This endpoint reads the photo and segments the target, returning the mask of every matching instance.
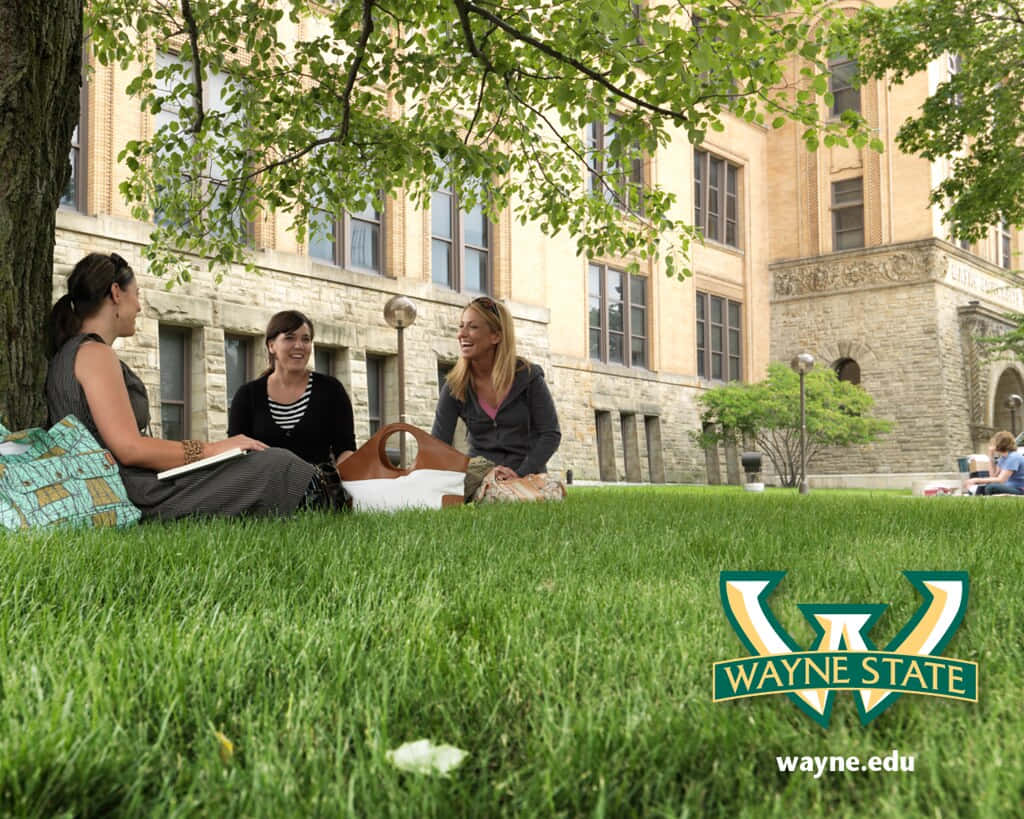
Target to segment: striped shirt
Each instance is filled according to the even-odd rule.
[[[280,429],[287,431],[293,429],[304,416],[309,403],[312,385],[312,376],[310,375],[307,380],[306,388],[303,394],[295,401],[291,403],[278,403],[268,397],[269,410],[273,420]]]

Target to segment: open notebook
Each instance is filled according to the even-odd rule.
[[[239,448],[234,448],[212,456],[207,457],[194,462],[170,469],[158,473],[156,477],[160,480],[164,480],[176,477],[199,469],[203,469],[224,461],[245,455],[246,451]]]

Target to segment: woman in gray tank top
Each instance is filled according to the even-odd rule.
[[[317,468],[284,449],[272,448],[243,434],[215,442],[162,440],[148,436],[150,413],[147,391],[140,378],[119,359],[111,345],[116,338],[133,336],[140,305],[138,284],[128,263],[118,255],[93,253],[80,260],[67,280],[68,292],[55,304],[50,318],[51,359],[46,382],[46,395],[51,420],[74,414],[115,457],[130,500],[141,509],[144,518],[173,519],[189,516],[229,516],[245,514],[288,514],[303,506],[331,506],[330,495]],[[247,455],[161,481],[157,473],[232,449],[246,450]]]

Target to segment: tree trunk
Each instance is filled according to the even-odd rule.
[[[53,256],[56,209],[70,173],[69,155],[72,134],[79,117],[79,92],[81,78],[83,0],[0,0],[0,325],[7,341],[0,359],[0,421],[11,429],[42,423],[46,415],[43,387],[46,367],[46,326],[52,299]]]

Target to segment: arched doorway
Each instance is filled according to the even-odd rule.
[[[1013,368],[1007,368],[1000,374],[997,384],[993,407],[993,428],[998,431],[1003,429],[1010,430],[1016,434],[1024,428],[1024,415],[1022,415],[1022,408],[1015,409],[1012,413],[1007,400],[1011,395],[1024,396],[1024,383],[1019,372]]]
[[[840,381],[846,381],[859,386],[861,379],[861,372],[860,367],[857,361],[848,357],[844,357],[835,362],[832,367]]]

